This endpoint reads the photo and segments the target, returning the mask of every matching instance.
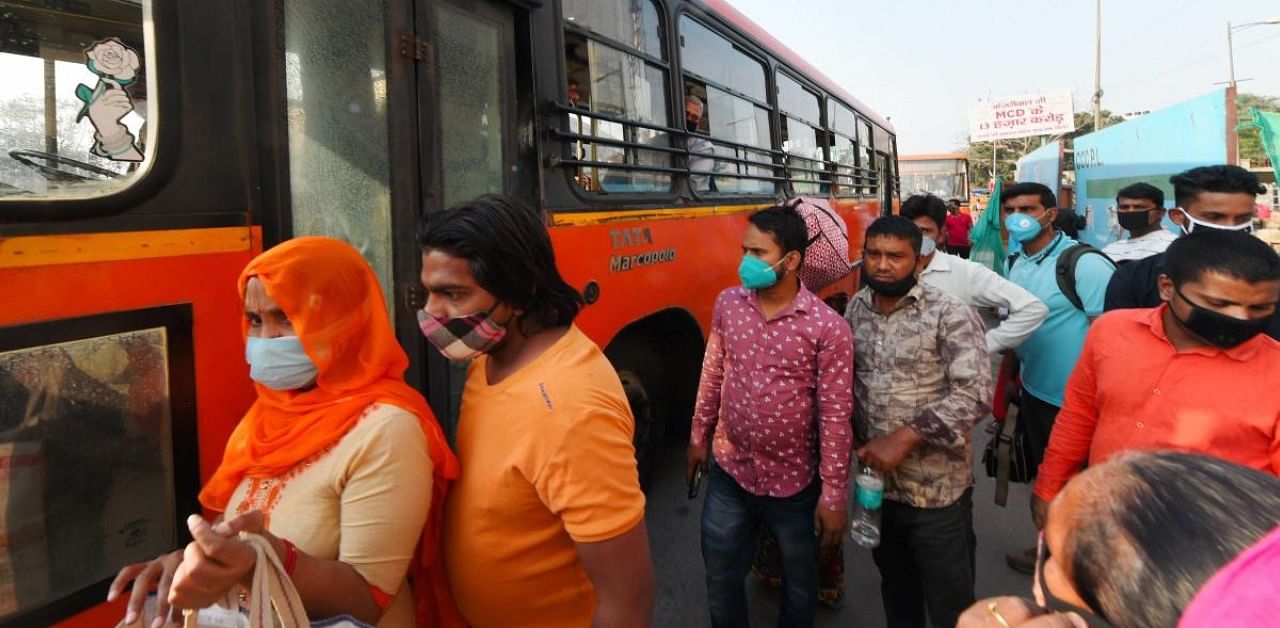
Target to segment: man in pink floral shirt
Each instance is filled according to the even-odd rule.
[[[837,546],[847,522],[847,487],[853,438],[851,430],[853,342],[850,328],[843,318],[800,284],[797,275],[807,242],[806,224],[793,208],[773,207],[752,215],[743,240],[744,257],[738,273],[743,285],[725,290],[716,301],[703,367],[688,456],[688,476],[707,464],[709,446],[713,453],[702,517],[702,545],[712,623],[715,628],[748,626],[744,580],[751,567],[758,530],[765,526],[778,538],[783,574],[779,626],[797,627],[812,626],[817,599],[819,546]]]

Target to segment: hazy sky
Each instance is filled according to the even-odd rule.
[[[901,153],[944,152],[963,146],[967,136],[967,110],[977,99],[1064,88],[1072,89],[1076,111],[1091,111],[1094,70],[1095,2],[1088,0],[729,0],[732,4],[895,125]],[[1228,80],[1226,22],[1245,23],[1280,17],[1279,0],[1103,0],[1102,57],[1103,107],[1117,113],[1153,110],[1223,87],[1213,83]],[[1236,74],[1241,91],[1280,96],[1280,25],[1260,25],[1235,32]]]

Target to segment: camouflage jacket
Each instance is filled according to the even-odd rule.
[[[905,426],[912,426],[924,439],[885,480],[885,497],[919,508],[940,508],[954,503],[972,484],[972,427],[990,411],[991,370],[982,323],[974,310],[958,299],[932,287],[919,283],[886,314],[878,309],[868,288],[861,290],[850,303],[845,316],[852,327],[855,341],[854,398],[854,426],[859,445]]]

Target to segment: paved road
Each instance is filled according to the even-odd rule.
[[[647,522],[658,584],[653,626],[664,628],[701,628],[709,625],[705,592],[704,569],[699,550],[699,521],[702,500],[688,501],[684,481],[683,446],[667,452],[648,495]],[[1027,515],[1029,491],[1026,485],[1011,485],[1008,508],[994,506],[992,494],[993,482],[975,465],[975,525],[978,537],[977,592],[979,598],[999,594],[1030,594],[1031,579],[1008,569],[1004,561],[1005,551],[1034,544],[1034,530]],[[819,627],[879,627],[885,624],[879,593],[879,576],[868,552],[846,544],[846,602],[839,610],[819,608],[817,623]],[[747,584],[752,626],[759,628],[775,626],[778,606],[777,595],[749,577]],[[975,453],[978,457],[989,436],[980,428],[975,431]]]

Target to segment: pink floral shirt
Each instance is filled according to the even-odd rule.
[[[692,427],[691,444],[701,447],[712,434],[714,460],[745,490],[755,495],[783,498],[793,496],[812,483],[816,472],[822,481],[821,506],[835,510],[846,509],[853,436],[851,427],[853,350],[852,334],[848,322],[803,286],[791,305],[766,321],[755,292],[736,286],[721,293],[715,304]]]

